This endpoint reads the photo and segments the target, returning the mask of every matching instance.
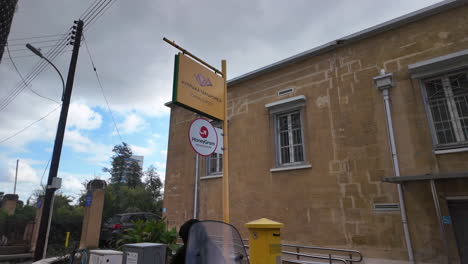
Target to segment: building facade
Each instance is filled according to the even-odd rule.
[[[4,0],[0,2],[0,63],[1,63],[4,51],[7,43],[10,30],[13,18],[16,8],[18,0]]]
[[[382,259],[407,263],[411,254],[417,263],[468,263],[468,114],[468,6],[466,1],[446,1],[337,40],[228,81],[230,222],[247,238],[245,223],[264,217],[284,223],[281,241],[294,244],[356,249],[363,253],[366,263],[382,263]],[[222,220],[222,155],[201,158],[196,166],[196,156],[185,138],[190,124],[197,114],[170,104],[171,114],[164,200],[165,214],[171,225],[178,227],[194,214],[195,167],[199,169],[198,218]],[[394,84],[383,90],[376,88],[376,82],[382,75],[382,69]],[[402,218],[407,215],[409,236],[405,236]],[[395,149],[393,156],[389,134],[393,134]],[[397,194],[400,185],[404,203]],[[406,207],[406,215],[400,210]]]

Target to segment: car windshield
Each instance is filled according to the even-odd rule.
[[[115,215],[117,216],[114,216],[108,219],[107,222],[109,224],[115,224],[120,223],[121,216]]]

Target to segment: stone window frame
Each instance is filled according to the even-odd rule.
[[[306,98],[303,94],[298,96],[292,97],[282,100],[270,103],[265,105],[269,112],[270,118],[272,122],[273,132],[274,137],[275,159],[275,167],[269,170],[272,172],[287,170],[300,169],[311,168],[311,166],[308,162],[308,156],[304,133],[305,129],[305,112]],[[280,150],[278,122],[278,117],[290,114],[299,112],[301,127],[301,137],[303,157],[303,161],[290,163],[281,163]]]
[[[449,96],[452,89],[449,78],[454,75],[462,73],[468,74],[468,50],[464,50],[409,65],[408,68],[412,79],[418,80],[422,92],[425,111],[431,133],[433,145],[433,150],[435,154],[442,154],[466,151],[468,151],[468,137],[464,135],[460,136],[461,131],[460,130],[459,117],[453,97]],[[441,144],[437,136],[437,132],[432,114],[427,92],[427,83],[432,80],[440,80],[444,90],[445,100],[447,100],[448,109],[450,116],[450,120],[457,142]]]

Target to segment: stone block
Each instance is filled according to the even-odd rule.
[[[341,199],[343,207],[344,208],[354,208],[354,206],[353,197],[345,197]]]
[[[358,184],[349,184],[345,185],[345,196],[359,196],[359,193]]]
[[[359,222],[363,220],[362,218],[361,209],[357,209],[353,208],[354,209],[345,209],[345,213],[346,221],[349,222]]]

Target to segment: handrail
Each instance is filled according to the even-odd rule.
[[[329,261],[330,264],[334,262],[331,261],[340,261],[344,263],[344,264],[348,264],[347,260],[343,258],[340,258],[332,257],[330,253],[328,256],[312,255],[301,253],[286,251],[282,251],[283,254],[287,254],[291,255],[300,256],[311,258],[326,260],[330,260]],[[289,261],[287,260],[283,260],[287,262]],[[292,259],[291,262],[294,262]]]
[[[299,253],[299,249],[301,248],[308,249],[326,251],[333,251],[338,252],[349,253],[350,258],[343,258],[347,261],[351,263],[356,262],[360,262],[364,259],[362,255],[359,251],[355,250],[346,249],[330,248],[322,247],[306,246],[287,244],[282,244],[283,247],[293,247],[297,249],[297,253]],[[353,259],[353,254],[355,254],[360,258],[356,259]]]

